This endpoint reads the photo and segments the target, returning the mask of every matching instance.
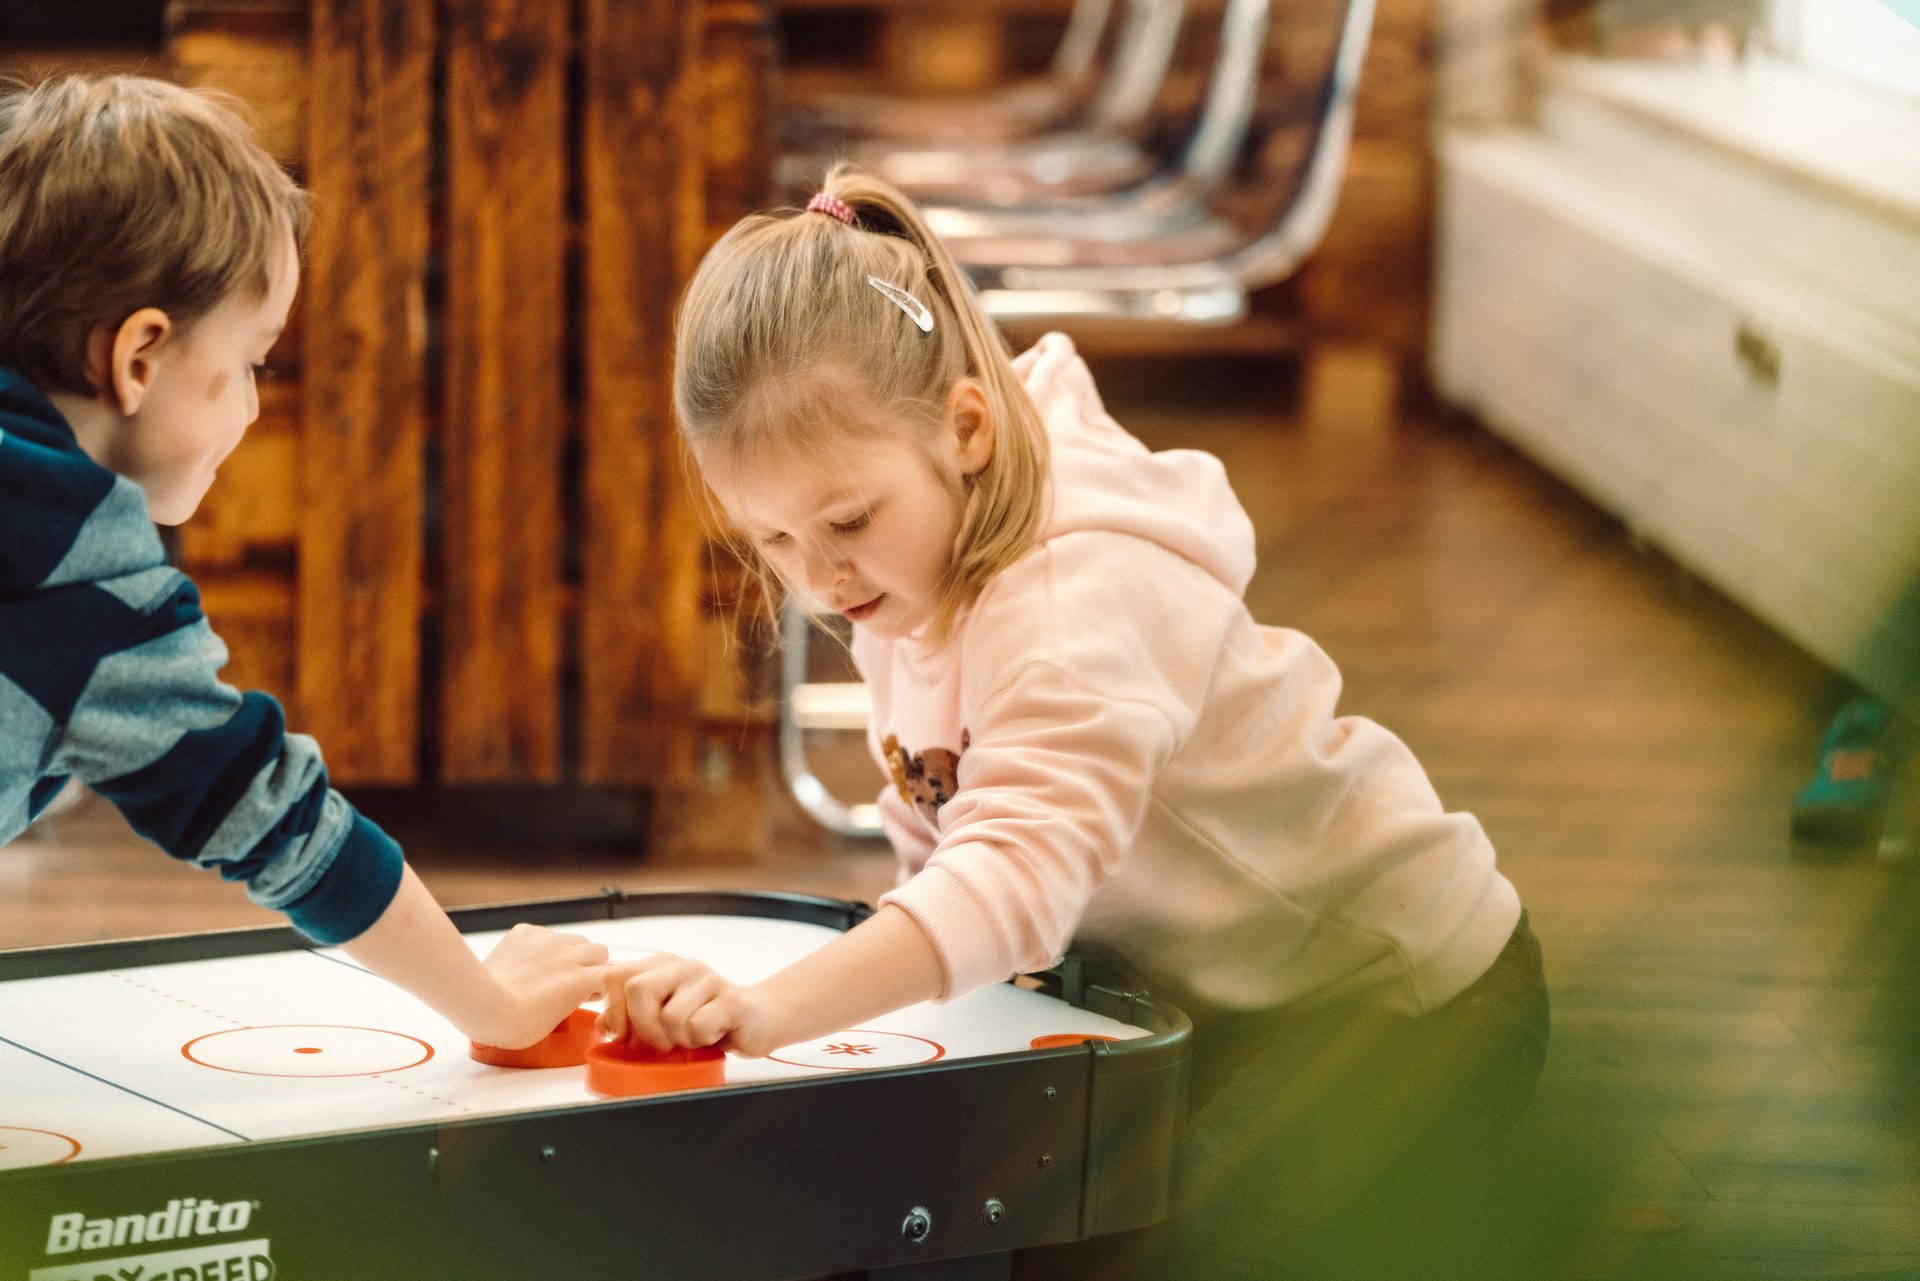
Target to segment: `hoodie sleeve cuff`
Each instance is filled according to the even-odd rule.
[[[340,850],[311,890],[283,909],[292,925],[317,942],[330,946],[349,941],[365,932],[380,918],[397,894],[404,866],[403,854],[395,841],[369,820],[356,812]]]
[[[879,900],[881,905],[893,904],[905,911],[928,936],[942,967],[944,985],[937,1002],[943,1004],[979,987],[1007,979],[1019,968],[993,927],[992,919],[965,885],[948,870],[932,864]]]

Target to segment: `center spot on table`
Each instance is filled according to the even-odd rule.
[[[181,1049],[182,1056],[201,1066],[239,1074],[293,1078],[365,1076],[408,1069],[426,1062],[435,1054],[428,1042],[407,1034],[378,1029],[338,1025],[286,1025],[233,1029],[207,1034],[187,1042]]]

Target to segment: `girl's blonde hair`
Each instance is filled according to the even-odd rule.
[[[683,439],[697,456],[750,457],[772,446],[823,450],[835,400],[852,393],[914,427],[925,447],[944,423],[948,395],[959,380],[971,378],[981,387],[995,435],[991,461],[972,478],[955,555],[940,586],[929,635],[938,642],[990,578],[1029,548],[1045,515],[1049,452],[1041,417],[1012,367],[1006,342],[982,311],[972,286],[907,197],[883,181],[843,164],[829,171],[820,190],[852,209],[852,226],[829,214],[788,209],[749,216],[729,230],[703,259],[681,302],[676,327],[674,394]],[[927,306],[933,318],[932,332],[922,333],[904,309],[867,282],[869,276],[902,289]],[[736,550],[765,577],[768,568],[751,541],[732,537]]]

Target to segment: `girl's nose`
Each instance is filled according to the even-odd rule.
[[[821,594],[849,578],[849,567],[847,561],[828,545],[817,543],[807,547],[804,568],[806,585],[811,594]]]

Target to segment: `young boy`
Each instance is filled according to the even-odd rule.
[[[523,924],[480,963],[388,837],[331,790],[315,742],[285,730],[280,706],[260,693],[241,695],[217,679],[227,653],[201,613],[194,584],[167,564],[154,526],[187,520],[259,410],[254,376],[284,324],[297,287],[305,195],[255,143],[237,115],[208,97],[154,79],[69,77],[0,95],[0,845],[19,834],[71,776],[117,805],[137,830],[173,855],[219,871],[319,943],[339,944],[360,963],[424,1000],[474,1040],[516,1049],[538,1039],[604,983],[605,947]]]

